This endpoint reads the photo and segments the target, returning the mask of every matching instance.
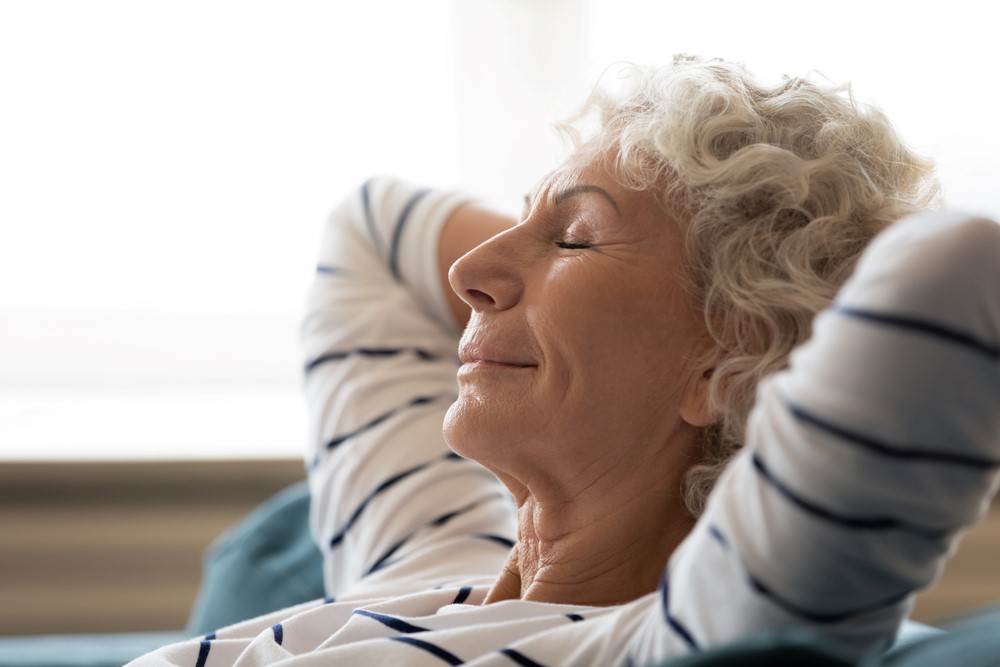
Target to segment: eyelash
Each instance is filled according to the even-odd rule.
[[[586,249],[591,247],[591,245],[587,243],[566,241],[557,241],[556,244],[559,248],[564,249]]]

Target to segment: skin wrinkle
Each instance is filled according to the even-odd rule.
[[[603,188],[592,184],[582,183],[560,191],[553,198],[554,203],[558,205],[564,202],[566,199],[579,194],[592,193],[597,193],[604,197],[611,205],[615,210],[619,217],[621,217],[621,211],[618,204],[612,196]]]
[[[503,358],[529,356],[533,367],[472,364],[459,372],[460,395],[444,422],[447,441],[458,453],[481,462],[507,486],[518,505],[518,542],[485,602],[514,598],[574,604],[618,604],[655,590],[667,558],[694,523],[683,507],[681,483],[696,445],[702,411],[698,399],[703,371],[691,365],[708,340],[701,315],[691,304],[677,274],[684,269],[681,231],[649,195],[618,186],[604,168],[601,152],[585,149],[542,182],[522,221],[459,259],[451,269],[452,286],[474,311],[462,342],[473,342]],[[569,249],[558,246],[566,239],[589,246]]]
[[[622,549],[620,544],[605,544],[596,551],[592,551],[585,557],[580,557],[578,551],[559,547],[559,540],[537,541],[538,565],[531,577],[532,583],[527,592],[530,596],[532,586],[538,588],[547,587],[556,589],[568,587],[572,588],[589,581],[601,579],[610,576],[617,578],[620,568],[628,565],[630,552],[637,548],[642,549],[643,540],[634,538],[626,549]],[[637,511],[656,516],[669,509],[665,506],[660,512],[652,511],[647,500],[638,496],[633,499]],[[592,604],[615,604],[621,601],[611,598],[606,600],[592,601]],[[577,570],[563,566],[575,566],[578,562],[583,566]],[[567,577],[563,572],[568,569],[573,573]],[[598,526],[605,522],[598,521]],[[626,575],[627,579],[634,575]]]
[[[592,487],[597,486],[599,482],[606,478],[614,478],[618,468],[609,468],[600,473],[598,477],[579,491],[581,496]],[[648,511],[649,508],[644,505],[646,495],[637,489],[636,492],[622,498],[622,503],[636,503],[640,509]],[[567,535],[563,533],[547,533],[542,536],[543,541],[555,543]],[[558,510],[572,510],[576,498],[566,501],[555,508]],[[664,461],[645,461],[640,465],[662,466]],[[619,460],[619,465],[623,472],[629,472],[629,468]],[[665,458],[666,454],[660,450],[655,458]],[[595,465],[602,461],[594,461]]]
[[[599,135],[532,191],[518,234],[501,235],[467,255],[453,285],[467,296],[491,291],[507,269],[520,281],[518,299],[495,310],[473,303],[473,328],[497,320],[527,335],[542,359],[535,371],[499,381],[503,374],[468,375],[446,431],[449,443],[497,473],[518,500],[521,539],[487,601],[512,597],[584,603],[630,596],[613,588],[615,574],[654,560],[658,571],[674,546],[667,538],[653,549],[637,542],[657,523],[674,538],[687,532],[670,521],[699,512],[724,463],[743,440],[743,426],[758,379],[777,368],[809,329],[811,318],[849,273],[854,255],[881,227],[931,201],[930,163],[908,153],[879,113],[862,110],[838,91],[797,79],[777,88],[760,88],[740,66],[680,59],[662,71],[632,67],[624,93],[597,92],[567,132],[580,147],[582,123],[595,111]],[[663,228],[684,226],[679,253],[650,226],[636,240],[628,232],[653,203]],[[807,221],[789,210],[809,209],[817,238],[855,238],[857,248],[817,248],[818,242],[790,229]],[[660,499],[649,498],[645,524],[638,523],[624,492],[653,486],[670,490]],[[610,205],[590,184],[606,189],[622,213],[621,238],[609,243]],[[611,544],[621,545],[625,568],[590,577],[615,563],[605,557]],[[613,367],[613,352],[620,353],[620,375],[634,379],[631,387],[600,371]],[[561,241],[592,243],[596,247],[559,252],[551,247]],[[657,304],[671,317],[658,317],[643,308]],[[827,276],[827,265],[845,267],[841,277]],[[706,378],[716,412],[701,393]],[[596,525],[611,526],[609,535],[597,535]],[[654,270],[645,260],[655,255],[662,261]],[[661,460],[660,479],[647,473]],[[685,487],[685,508],[673,503]],[[679,285],[688,301],[672,298]],[[647,332],[662,331],[660,345]],[[687,326],[693,312],[701,326]]]

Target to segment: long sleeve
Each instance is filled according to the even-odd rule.
[[[324,556],[325,583],[329,594],[338,597],[359,587],[367,595],[384,582],[394,596],[472,574],[496,575],[514,536],[514,519],[502,486],[490,473],[450,452],[442,439],[442,419],[456,393],[457,335],[438,276],[436,264],[438,236],[445,219],[462,201],[458,196],[418,189],[390,178],[371,179],[334,211],[325,225],[315,280],[308,297],[308,312],[302,329],[306,360],[305,392],[309,411],[310,445],[307,461],[312,498],[311,528]]]
[[[658,591],[621,606],[592,607],[509,600],[481,605],[495,574],[502,566],[516,525],[500,483],[478,465],[450,455],[441,438],[441,420],[454,388],[454,332],[428,262],[408,253],[433,257],[437,231],[458,200],[375,179],[336,211],[328,223],[304,331],[308,360],[306,385],[314,434],[309,459],[315,506],[311,524],[323,550],[331,599],[300,605],[155,652],[136,661],[136,665],[387,664],[549,665],[652,664],[763,631],[811,624],[861,651],[891,642],[916,590],[932,583],[962,530],[980,518],[998,483],[1000,447],[1000,225],[975,218],[935,215],[906,220],[876,240],[834,306],[817,319],[812,340],[793,355],[790,368],[761,384],[745,448],[725,472],[694,530],[671,558]]]
[[[661,586],[657,613],[649,617],[632,650],[639,664],[698,647],[716,645],[753,632],[806,624],[822,629],[863,651],[890,642],[911,604],[913,593],[933,583],[962,530],[981,518],[996,490],[1000,443],[1000,226],[990,221],[953,215],[929,214],[899,223],[875,241],[833,306],[816,320],[812,340],[793,355],[790,368],[762,384],[749,424],[746,447],[724,474],[694,532],[671,559]]]

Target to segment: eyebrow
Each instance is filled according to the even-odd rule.
[[[618,204],[610,194],[604,189],[599,186],[590,184],[579,184],[558,192],[554,198],[554,203],[559,204],[571,197],[576,195],[590,193],[598,194],[604,197],[612,206],[620,217],[621,213]]]

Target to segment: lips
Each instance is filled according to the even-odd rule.
[[[459,353],[459,359],[464,364],[472,364],[477,363],[516,367],[534,367],[538,365],[515,356],[496,351],[476,350],[462,348]]]
[[[464,364],[472,364],[477,363],[516,367],[534,367],[538,365],[525,355],[515,353],[496,347],[471,342],[462,344],[459,350],[459,359]]]

